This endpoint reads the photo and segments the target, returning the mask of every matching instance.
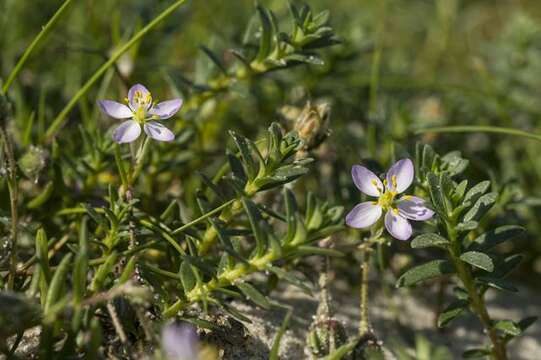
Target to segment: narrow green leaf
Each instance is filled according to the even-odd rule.
[[[85,294],[87,281],[88,269],[88,230],[87,226],[88,218],[86,216],[82,218],[79,231],[79,248],[75,260],[73,276],[73,299],[75,304],[79,304],[82,300]]]
[[[494,263],[491,257],[484,253],[476,251],[470,251],[463,253],[460,257],[461,260],[471,265],[479,268],[486,271],[490,272],[494,272]]]
[[[522,331],[519,325],[514,322],[510,320],[498,320],[500,321],[495,321],[492,326],[496,329],[501,331],[504,333],[514,337],[518,336],[522,334]]]
[[[455,203],[457,203],[461,201],[464,196],[468,184],[468,180],[464,180],[458,184],[455,189],[453,193],[453,199]]]
[[[289,272],[282,269],[278,267],[272,266],[268,266],[267,269],[271,272],[275,274],[278,278],[282,279],[299,288],[304,292],[309,295],[313,295],[311,290],[308,286],[304,284],[304,282]]]
[[[44,280],[48,283],[51,278],[51,273],[49,265],[48,252],[48,241],[47,236],[43,228],[39,228],[36,234],[36,257],[40,266],[41,270],[44,275]]]
[[[497,228],[484,233],[478,237],[474,240],[470,247],[477,250],[487,250],[492,248],[499,244],[517,237],[521,235],[525,232],[525,229],[519,226],[511,225],[507,225],[505,226],[501,226]]]
[[[88,341],[85,346],[86,350],[85,354],[85,358],[89,360],[96,360],[100,359],[100,348],[103,343],[103,338],[101,326],[100,321],[97,317],[93,317],[91,321],[90,326],[90,336]]]
[[[182,320],[195,325],[202,328],[215,331],[220,329],[220,327],[212,322],[202,319],[195,317],[180,317],[178,318]]]
[[[348,341],[346,344],[340,346],[336,350],[325,357],[324,360],[339,360],[343,358],[355,349],[360,340],[361,339],[357,336]]]
[[[200,45],[201,50],[206,54],[209,58],[218,68],[222,73],[227,75],[227,69],[223,63],[215,53],[207,47],[203,45]]]
[[[118,279],[118,284],[120,285],[125,283],[132,278],[133,274],[134,274],[136,262],[137,260],[137,256],[132,256],[128,261],[121,274],[119,278]]]
[[[447,325],[447,324],[461,315],[467,310],[468,306],[468,301],[464,300],[457,300],[452,303],[448,306],[443,311],[438,318],[438,327],[443,327]]]
[[[267,310],[270,310],[271,305],[266,297],[253,286],[248,283],[245,282],[236,284],[237,287],[245,296],[256,304]]]
[[[230,167],[232,172],[235,177],[243,182],[243,184],[247,182],[247,177],[241,162],[240,161],[236,156],[228,151],[226,154],[228,161]]]
[[[91,290],[94,292],[100,291],[103,287],[108,275],[110,275],[118,257],[118,253],[114,250],[106,259],[104,263],[98,267],[90,286]]]
[[[222,303],[224,304],[219,304],[221,305],[223,310],[229,315],[239,321],[248,323],[252,323],[252,320],[244,315],[239,311],[232,306],[226,303]]]
[[[412,268],[405,272],[397,281],[396,286],[399,287],[407,286],[411,286],[420,282],[434,278],[439,277],[443,275],[450,274],[454,272],[454,268],[448,261],[444,260],[434,260],[429,262]]]
[[[449,245],[449,241],[441,236],[437,234],[433,233],[427,233],[418,236],[412,240],[411,245],[412,248],[425,248],[430,247],[447,248]]]
[[[53,275],[47,295],[47,299],[44,308],[45,315],[49,311],[54,304],[59,300],[62,294],[62,291],[65,285],[70,263],[72,257],[71,253],[64,256]]]
[[[50,180],[45,186],[41,192],[35,197],[27,203],[27,208],[30,209],[35,209],[39,207],[40,207],[47,202],[52,195],[54,191],[54,181]]]
[[[471,349],[466,351],[462,354],[463,358],[484,358],[490,355],[491,351],[488,349],[481,348],[477,348],[475,349]]]
[[[472,220],[477,221],[486,214],[497,200],[498,194],[493,192],[481,196],[476,202],[472,208],[465,214],[463,218],[463,222],[467,222]]]
[[[183,261],[180,267],[179,273],[181,281],[185,294],[187,294],[195,287],[196,283],[196,279],[192,269],[192,267],[189,262],[185,261]]]
[[[427,173],[433,170],[433,166],[435,161],[437,157],[433,149],[430,145],[426,144],[423,149],[422,154],[422,169]]]
[[[497,265],[493,274],[493,276],[498,278],[502,278],[506,276],[514,270],[523,260],[524,256],[520,254],[515,254],[505,258],[503,261],[498,261]]]
[[[467,232],[476,229],[479,225],[480,224],[476,221],[469,221],[467,222],[463,222],[459,223],[456,227],[456,230],[460,232]]]
[[[252,201],[245,197],[242,198],[242,203],[249,220],[256,242],[256,256],[262,256],[267,248],[267,239],[261,223],[263,221],[260,213],[256,205]]]
[[[472,203],[474,202],[486,192],[490,186],[490,181],[482,181],[474,186],[469,190],[467,192],[465,196],[464,197],[464,202],[468,202],[468,201]]]
[[[522,330],[520,331],[524,332],[532,325],[537,321],[538,317],[536,316],[530,316],[532,317],[527,317],[523,319],[520,320],[517,325]]]
[[[509,282],[504,279],[486,276],[480,276],[476,278],[476,280],[483,284],[484,284],[496,289],[511,292],[518,292],[518,289]]]
[[[432,173],[429,173],[427,176],[429,187],[429,191],[432,202],[436,211],[440,216],[445,217],[447,216],[446,203],[445,197],[443,193],[441,182],[439,177]]]
[[[292,253],[292,257],[304,256],[309,255],[320,255],[336,257],[343,257],[344,255],[343,253],[337,250],[312,246],[303,245],[297,247],[297,250]]]
[[[272,42],[272,37],[273,37],[271,20],[267,10],[258,4],[257,9],[261,23],[261,30],[259,48],[258,53],[256,58],[258,61],[262,61],[270,54]]]
[[[269,360],[279,360],[279,352],[281,340],[283,336],[286,331],[293,311],[292,308],[289,308],[280,327],[277,332],[274,338],[273,342],[269,356]]]

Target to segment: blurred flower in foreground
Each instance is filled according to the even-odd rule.
[[[362,166],[356,165],[352,167],[352,178],[357,188],[367,195],[378,198],[378,200],[359,203],[346,217],[346,222],[350,227],[359,228],[369,227],[377,222],[385,210],[386,212],[384,222],[387,230],[395,239],[404,240],[409,239],[412,233],[412,227],[408,220],[424,221],[429,219],[434,215],[434,211],[425,206],[425,201],[418,197],[406,195],[397,200],[394,198],[399,194],[405,191],[413,182],[414,174],[413,162],[409,159],[402,159],[395,163],[389,170],[383,183],[373,172]]]
[[[129,119],[118,126],[113,133],[113,139],[118,143],[128,143],[137,139],[141,132],[141,126],[147,135],[155,140],[164,141],[172,141],[174,138],[174,134],[164,126],[154,120],[162,120],[170,118],[178,112],[182,104],[182,99],[175,99],[162,102],[155,104],[149,91],[142,84],[136,84],[130,88],[126,101],[127,105],[122,104],[115,101],[107,100],[101,100],[97,102],[104,113],[114,118],[121,119]]]
[[[165,355],[165,358],[169,360],[218,360],[218,355],[216,350],[214,347],[207,345],[200,344],[196,330],[193,326],[186,324],[178,324],[172,323],[164,326],[162,333],[162,349]]]
[[[168,324],[163,328],[162,335],[162,347],[167,359],[174,360],[199,360],[199,350],[198,337],[195,328],[189,325],[184,325]]]

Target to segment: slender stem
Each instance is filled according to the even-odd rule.
[[[142,170],[144,163],[149,151],[150,147],[150,138],[146,137],[140,149],[137,153],[137,155],[134,161],[135,165],[132,173],[128,180],[130,188],[139,176]]]
[[[120,146],[117,144],[115,144],[114,147],[115,160],[123,188],[124,188],[125,191],[128,187],[128,178],[122,159],[120,151]]]
[[[475,282],[470,270],[460,259],[461,248],[456,231],[456,224],[446,223],[447,232],[452,245],[449,251],[449,256],[457,271],[457,275],[463,284],[469,296],[472,307],[482,324],[492,343],[493,347],[493,354],[495,359],[500,360],[507,360],[507,356],[504,342],[499,337],[492,325],[492,321],[489,315],[483,298],[476,289]]]
[[[436,127],[415,130],[417,131],[413,132],[417,135],[427,133],[495,133],[514,136],[522,137],[534,140],[541,141],[541,135],[516,129],[510,128],[499,127],[489,126],[473,126],[465,125],[463,126],[458,126]]]
[[[376,123],[375,125],[377,110],[381,60],[383,49],[383,40],[385,29],[386,0],[382,0],[380,4],[381,6],[380,13],[381,17],[378,23],[376,42],[376,47],[373,53],[372,57],[370,77],[369,100],[369,114],[370,118],[367,127],[367,146],[369,151],[372,156],[375,156],[376,140]]]
[[[231,199],[225,203],[197,218],[188,223],[187,223],[176,229],[171,233],[174,235],[183,232],[187,229],[197,224],[218,213],[232,204],[237,200],[235,199]]]
[[[187,0],[178,0],[163,11],[142,29],[138,32],[127,42],[114,52],[110,59],[102,65],[82,87],[78,91],[53,121],[45,133],[45,137],[47,141],[50,141],[65,122],[67,116],[80,99],[80,98],[84,96],[99,78],[127,51],[149,32],[153,29],[162,21],[171,14]]]
[[[16,176],[16,164],[12,144],[9,138],[6,130],[2,127],[0,127],[0,137],[2,138],[7,159],[8,169],[8,177],[7,181],[10,200],[10,210],[11,214],[10,225],[11,225],[10,236],[11,241],[10,246],[11,250],[10,255],[10,268],[7,287],[9,290],[13,290],[16,273],[17,257],[18,223],[18,184]]]
[[[360,268],[361,279],[360,288],[360,313],[359,332],[359,336],[363,336],[370,332],[370,324],[368,310],[368,302],[369,280],[369,273],[372,248],[367,248],[362,251],[362,258]]]
[[[286,257],[298,248],[299,245],[285,245],[281,254],[275,252],[271,250],[263,256],[257,257],[245,262],[239,263],[232,268],[223,272],[206,283],[195,287],[186,295],[186,299],[180,299],[176,302],[164,310],[163,316],[167,318],[174,316],[187,306],[191,304],[206,298],[212,292],[221,288],[234,284],[242,278],[259,271],[262,271],[275,261]]]
[[[42,29],[27,48],[11,72],[8,76],[6,81],[2,89],[3,93],[7,93],[11,85],[14,81],[28,59],[34,50],[37,46],[46,36],[56,24],[66,10],[72,2],[72,0],[66,0],[61,6],[49,20],[46,25],[42,27]]]
[[[127,345],[128,339],[124,330],[121,323],[115,308],[114,307],[111,301],[108,301],[106,307],[108,312],[111,318],[115,331],[119,337],[120,340],[123,345]]]

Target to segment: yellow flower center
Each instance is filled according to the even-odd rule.
[[[388,210],[393,208],[394,199],[397,194],[395,191],[385,191],[379,198],[377,202],[377,204],[383,208],[384,210]]]
[[[150,93],[144,94],[140,91],[135,91],[133,98],[133,104],[135,108],[133,111],[133,116],[134,120],[141,124],[145,122],[147,116],[147,112],[150,107],[152,103],[152,97]]]

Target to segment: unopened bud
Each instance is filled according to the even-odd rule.
[[[25,176],[34,181],[38,178],[40,172],[42,171],[46,164],[46,159],[47,155],[45,151],[41,148],[36,146],[30,146],[29,148],[19,160],[18,165],[21,170]]]

